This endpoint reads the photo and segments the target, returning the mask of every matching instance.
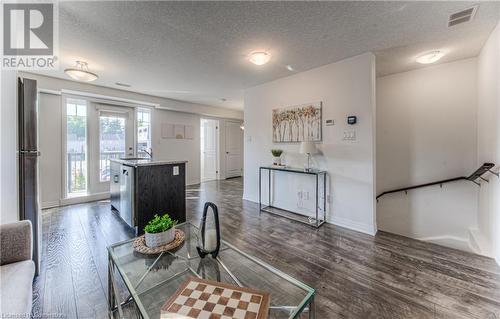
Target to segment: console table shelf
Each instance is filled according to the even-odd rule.
[[[325,171],[313,169],[307,170],[296,168],[291,168],[275,166],[261,166],[259,169],[259,210],[265,212],[306,224],[313,227],[318,228],[326,221],[326,211],[327,207],[326,202],[327,197],[326,193],[327,187],[327,172]],[[315,178],[315,217],[311,217],[301,213],[284,209],[279,207],[273,206],[272,191],[274,184],[274,172],[280,172],[292,174],[300,174],[313,175]],[[263,179],[262,172],[267,170],[268,174],[268,201],[266,205],[262,203],[262,183]]]

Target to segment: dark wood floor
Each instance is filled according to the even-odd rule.
[[[382,232],[373,237],[331,225],[325,225],[318,230],[264,213],[260,216],[256,204],[242,200],[242,179],[233,179],[225,181],[204,183],[190,188],[187,195],[188,219],[198,220],[205,201],[214,201],[220,208],[223,237],[245,251],[296,277],[317,289],[317,318],[477,318],[500,319],[500,268],[491,259]],[[35,280],[33,315],[38,316],[48,315],[69,318],[106,318],[107,264],[107,245],[133,236],[109,209],[108,201],[71,206],[43,211],[43,243],[41,275]]]

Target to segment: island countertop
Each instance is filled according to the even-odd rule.
[[[112,161],[120,163],[124,165],[135,167],[142,166],[168,165],[183,164],[187,163],[189,161],[183,160],[160,159],[152,158],[153,159],[147,158],[124,158],[120,159],[109,159]]]

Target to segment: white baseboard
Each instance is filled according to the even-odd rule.
[[[469,239],[471,243],[471,246],[475,248],[477,253],[488,257],[494,257],[492,251],[491,245],[487,239],[480,231],[478,228],[470,228],[469,231]]]
[[[245,195],[247,194],[243,194],[243,200],[245,200],[259,204],[258,203],[258,199],[257,201],[252,198],[251,198],[247,196]]]
[[[353,221],[349,219],[337,216],[333,216],[328,222],[329,222],[338,226],[346,228],[373,236],[376,234],[376,230],[374,226],[369,224]]]
[[[60,202],[60,206],[63,206],[76,204],[89,202],[108,199],[110,198],[110,193],[108,192],[105,192],[101,193],[93,194],[82,196],[69,198],[61,199]]]
[[[373,225],[352,221],[352,220],[336,216],[333,216],[333,218],[329,218],[326,222],[342,227],[352,230],[360,232],[373,236],[376,234],[377,230]],[[257,201],[244,194],[243,199],[251,202],[258,203],[258,199]]]
[[[59,200],[54,200],[56,201],[50,201],[42,202],[41,205],[41,209],[45,209],[57,207],[61,205]]]
[[[442,236],[435,236],[415,238],[415,239],[436,244],[452,248],[458,249],[475,253],[480,253],[473,246],[468,238],[455,236],[451,235],[444,235]]]

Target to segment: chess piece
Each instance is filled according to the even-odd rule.
[[[199,232],[197,250],[201,258],[204,258],[206,255],[211,254],[213,258],[216,258],[218,254],[220,246],[220,230],[218,214],[218,209],[215,204],[210,202],[206,202],[205,204],[200,226],[199,228]],[[209,212],[209,207],[211,209]]]

